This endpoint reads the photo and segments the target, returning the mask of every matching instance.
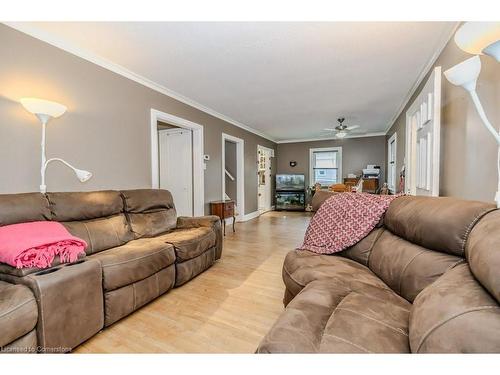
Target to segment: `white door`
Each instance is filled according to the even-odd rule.
[[[397,133],[394,133],[388,141],[388,159],[387,177],[388,187],[391,192],[394,193],[397,191],[397,137]]]
[[[174,129],[159,130],[159,150],[160,188],[171,191],[178,216],[193,216],[193,190],[192,131],[185,129]]]
[[[406,113],[406,170],[405,193],[413,195],[439,196],[439,190],[440,158],[440,122],[441,100],[441,67],[436,67],[429,78],[421,92],[412,104]]]
[[[271,158],[273,154],[273,150],[260,146],[258,148],[258,208],[260,212],[268,211],[271,209],[272,195],[272,184],[271,180],[272,176],[271,171]]]

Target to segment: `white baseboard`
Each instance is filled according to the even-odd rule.
[[[240,216],[239,219],[237,216],[237,221],[241,222],[245,222],[258,217],[260,215],[259,211],[255,211],[248,214]]]
[[[275,210],[275,206],[271,206],[269,209],[263,210],[259,210],[260,215],[261,215],[268,212],[273,211]]]
[[[236,222],[245,222],[253,219],[258,217],[262,214],[272,211],[276,208],[273,205],[270,209],[263,212],[258,211],[258,210],[245,215],[237,215],[236,218]],[[225,221],[227,225],[232,225],[233,220],[232,216],[231,218],[226,218]]]

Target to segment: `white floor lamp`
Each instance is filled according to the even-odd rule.
[[[481,70],[481,61],[478,54],[486,54],[491,56],[500,62],[500,22],[467,22],[458,29],[455,35],[455,41],[459,48],[469,53],[477,55],[464,61],[445,71],[444,74],[450,83],[462,87],[467,90],[482,121],[487,130],[492,134],[498,145],[497,164],[498,182],[495,200],[498,208],[500,208],[500,132],[495,129],[487,117],[476,91],[476,83]]]
[[[46,193],[45,175],[46,169],[50,162],[57,161],[62,163],[73,170],[80,181],[84,182],[88,180],[92,177],[92,173],[87,171],[78,169],[62,159],[56,158],[46,159],[45,143],[46,135],[46,125],[50,119],[59,117],[67,111],[65,106],[55,102],[34,98],[23,98],[20,100],[24,108],[35,115],[40,121],[42,125],[41,156],[41,176],[40,193]]]

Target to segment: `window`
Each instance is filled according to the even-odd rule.
[[[397,133],[394,133],[388,141],[388,175],[387,180],[389,189],[393,194],[396,190],[397,178],[396,162],[397,144]]]
[[[342,147],[334,147],[332,148],[324,148],[310,149],[310,185],[312,186],[317,183],[319,183],[323,186],[329,186],[333,184],[340,183],[342,180],[342,173],[341,169],[342,163]]]

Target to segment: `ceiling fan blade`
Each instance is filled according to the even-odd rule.
[[[335,128],[325,128],[322,130],[327,131],[333,131],[331,132],[338,130]]]
[[[360,127],[359,125],[351,125],[353,126],[348,126],[346,129],[350,131],[351,130],[352,130],[356,129]]]

